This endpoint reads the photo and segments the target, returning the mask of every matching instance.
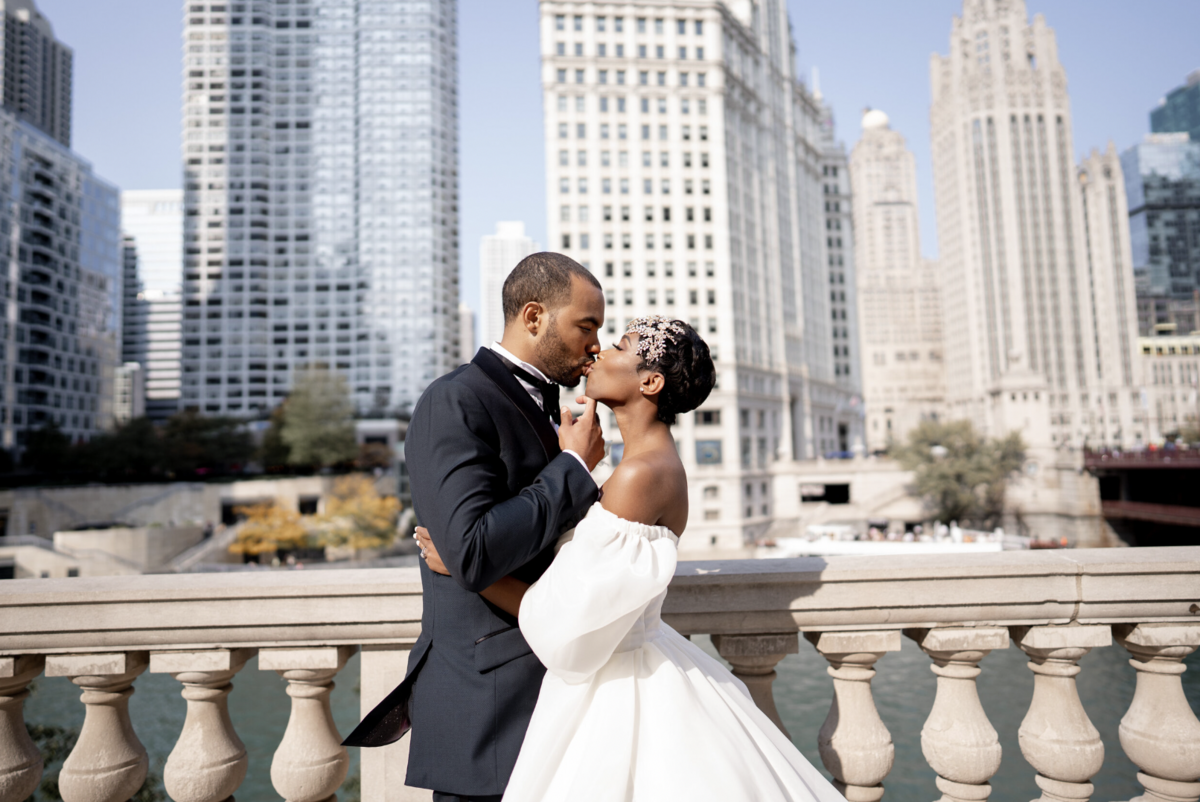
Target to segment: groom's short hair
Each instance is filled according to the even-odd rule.
[[[506,324],[519,316],[525,305],[531,302],[541,303],[548,310],[554,310],[570,302],[573,278],[578,277],[601,289],[600,283],[588,269],[574,260],[562,254],[551,252],[540,252],[525,257],[512,271],[504,282],[502,293],[502,307]]]

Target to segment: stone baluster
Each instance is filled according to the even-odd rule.
[[[232,688],[231,679],[256,651],[252,649],[223,649],[197,652],[157,652],[150,655],[150,672],[170,674],[183,685],[182,696],[187,702],[187,714],[181,733],[167,760],[164,772],[164,785],[173,802],[232,802],[232,795],[245,778],[248,766],[247,752],[235,731],[229,715],[227,698]]]
[[[348,771],[349,757],[333,721],[329,698],[334,685],[333,678],[358,648],[354,646],[262,649],[259,655],[259,669],[274,670],[288,682],[287,692],[292,698],[292,708],[287,728],[273,759],[271,773],[273,787],[288,802],[332,802]]]
[[[1138,671],[1134,698],[1119,727],[1120,742],[1126,754],[1141,770],[1136,776],[1147,792],[1140,798],[1146,802],[1198,802],[1200,794],[1200,725],[1183,692],[1181,678],[1185,670],[1182,660],[1200,646],[1200,623],[1123,624],[1112,627],[1115,637],[1133,656],[1129,663]]]
[[[24,802],[36,789],[43,773],[43,761],[40,753],[27,732],[23,715],[24,700],[30,696],[26,686],[43,671],[44,660],[41,656],[23,655],[0,657],[0,802]]]
[[[133,681],[147,669],[148,655],[144,652],[99,654],[53,655],[46,657],[46,677],[65,676],[84,690],[80,697],[86,707],[85,720],[76,745],[64,763],[59,775],[59,787],[63,802],[127,802],[143,785],[148,771],[148,755],[134,731],[128,712],[128,701],[133,692]]]
[[[880,718],[872,697],[871,680],[875,675],[874,663],[886,653],[901,650],[900,630],[882,631],[804,633],[806,637],[829,662],[828,672],[834,681],[834,698],[818,737],[819,752],[825,766],[835,778],[834,784],[849,802],[878,802],[885,792],[882,782],[893,766],[895,749],[890,734]]]
[[[1009,647],[1008,629],[996,627],[964,628],[913,629],[904,631],[933,659],[932,671],[937,675],[937,691],[933,707],[921,733],[922,750],[927,761],[938,774],[936,784],[943,794],[940,802],[981,802],[989,797],[992,788],[988,781],[1000,766],[1001,750],[996,731],[990,723],[979,699],[975,679],[981,672],[977,664],[992,650]]]
[[[799,639],[797,631],[788,633],[747,635],[712,635],[712,641],[719,654],[731,664],[733,674],[746,685],[755,704],[786,736],[791,737],[782,722],[775,704],[773,693],[773,683],[776,678],[775,666],[788,654],[799,653]]]
[[[1019,729],[1019,744],[1026,759],[1038,772],[1035,781],[1043,792],[1040,802],[1086,802],[1095,790],[1089,781],[1103,766],[1104,746],[1081,703],[1075,678],[1081,670],[1076,663],[1093,648],[1112,645],[1111,629],[1104,625],[1067,626],[1027,626],[1011,628],[1012,640],[1031,658],[1028,666],[1035,674],[1034,691],[1029,709]]]

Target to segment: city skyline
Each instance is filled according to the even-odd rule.
[[[545,242],[546,207],[538,63],[536,2],[461,0],[459,7],[462,226],[460,230],[462,298],[474,306],[480,290],[475,245],[501,219],[526,219],[532,239]],[[100,4],[75,0],[43,0],[38,7],[54,23],[57,36],[74,48],[76,64],[74,146],[94,162],[97,172],[123,189],[181,188],[182,174],[178,150],[179,88],[178,55],[183,16],[174,3],[143,3],[136,14],[114,15]],[[911,143],[917,162],[922,247],[927,258],[936,255],[930,150],[928,59],[933,52],[943,52],[952,17],[961,13],[961,0],[938,0],[917,6],[886,3],[822,4],[806,0],[787,1],[798,44],[797,74],[811,84],[813,65],[820,69],[820,88],[834,110],[843,142],[849,147],[860,138],[859,119],[864,105],[886,109],[896,130]],[[1187,33],[1200,23],[1200,6],[1184,2],[1154,4],[1152,12],[1118,3],[1071,4],[1047,2],[1030,4],[1030,14],[1044,13],[1059,35],[1060,56],[1070,75],[1077,161],[1112,138],[1119,151],[1134,146],[1149,129],[1149,115],[1159,98],[1179,86],[1200,61],[1193,57]],[[1113,59],[1110,54],[1149,37],[1157,42],[1154,59]],[[138,119],[138,131],[131,136],[127,120]],[[124,46],[131,34],[139,40],[136,49]]]

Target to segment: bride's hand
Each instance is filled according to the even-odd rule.
[[[450,577],[450,573],[445,567],[429,535],[428,530],[423,527],[417,526],[415,532],[414,537],[417,541],[421,549],[421,555],[430,569],[435,573]]]

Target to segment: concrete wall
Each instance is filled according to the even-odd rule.
[[[56,549],[70,552],[101,551],[136,565],[144,571],[152,571],[163,567],[173,558],[204,539],[204,526],[162,527],[116,528],[54,533],[53,541]]]
[[[8,524],[4,534],[11,536],[36,535],[42,537],[88,524],[117,522],[135,527],[159,526],[166,527],[197,526],[220,523],[223,505],[251,504],[271,500],[298,511],[302,499],[317,498],[321,510],[335,477],[316,476],[279,479],[259,479],[217,484],[185,483],[130,485],[99,485],[52,488],[24,488],[0,491],[0,511],[6,511]]]
[[[136,575],[140,573],[137,567],[102,552],[89,552],[78,554],[65,554],[46,547],[28,545],[6,546],[0,545],[0,563],[13,562],[15,569],[15,579],[36,578],[68,578],[74,570],[75,576],[86,577]]]

